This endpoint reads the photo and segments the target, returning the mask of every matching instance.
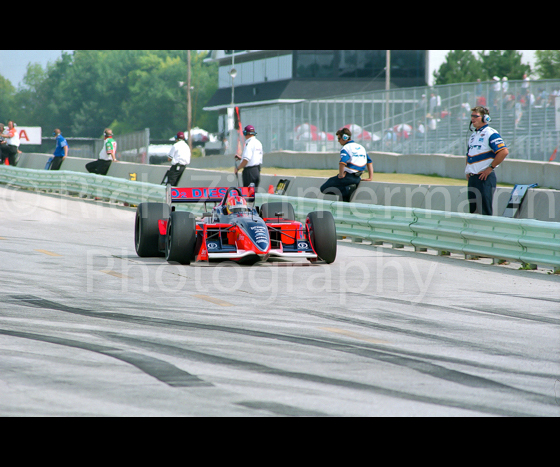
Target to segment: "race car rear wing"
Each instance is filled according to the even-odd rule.
[[[176,203],[188,203],[211,202],[219,202],[223,199],[230,187],[214,187],[188,188],[184,187],[180,188],[174,187],[167,185],[166,199],[167,204]],[[254,201],[255,192],[254,187],[239,187],[242,196],[248,201]]]

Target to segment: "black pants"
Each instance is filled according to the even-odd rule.
[[[178,183],[186,167],[186,165],[178,164],[176,164],[171,166],[166,175],[167,175],[167,183],[171,184],[173,186],[177,186]]]
[[[251,183],[254,183],[255,189],[259,186],[260,180],[260,165],[256,165],[258,166],[244,167],[242,173],[242,179],[244,187],[248,187]]]
[[[353,185],[358,186],[361,180],[361,174],[352,174],[347,172],[343,178],[340,178],[336,175],[330,178],[320,187],[321,193],[338,195],[342,201],[349,202],[351,194],[353,193]]]
[[[88,172],[102,175],[106,175],[113,160],[108,160],[98,159],[98,160],[87,163],[85,167]]]
[[[497,179],[495,173],[492,171],[486,180],[480,180],[479,175],[477,174],[469,176],[468,183],[468,190],[469,212],[492,216],[493,212],[492,206],[494,193],[496,189]]]
[[[63,157],[59,156],[55,156],[53,159],[49,168],[49,170],[59,170],[63,160]]]
[[[2,144],[1,146],[2,164],[5,164],[7,159],[10,166],[16,166],[17,156],[18,147],[13,145]]]

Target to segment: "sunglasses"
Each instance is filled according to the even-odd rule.
[[[481,116],[479,115],[473,115],[472,113],[471,118],[481,118]]]

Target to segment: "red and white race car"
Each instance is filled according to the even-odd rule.
[[[135,249],[139,257],[165,256],[167,261],[188,264],[194,261],[230,260],[250,264],[275,258],[304,259],[331,263],[336,259],[337,245],[336,228],[333,216],[329,211],[315,211],[308,214],[305,223],[296,221],[293,206],[286,202],[265,202],[259,207],[250,207],[247,202],[254,202],[254,189],[233,187],[207,188],[175,188],[167,186],[167,203],[140,203],[137,208],[135,223]],[[196,219],[191,212],[176,210],[175,203],[190,203],[215,202],[212,212],[205,212],[201,219]]]

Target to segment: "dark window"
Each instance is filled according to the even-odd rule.
[[[300,78],[330,78],[334,77],[334,65],[335,51],[329,51],[323,50],[319,51],[311,50],[304,50],[302,51],[294,51],[294,63],[295,77]]]
[[[293,61],[294,77],[302,79],[333,78],[360,78],[381,79],[385,78],[386,50],[298,50],[294,52]],[[425,50],[393,50],[391,54],[391,79],[404,78],[412,78],[423,82],[425,75]]]

